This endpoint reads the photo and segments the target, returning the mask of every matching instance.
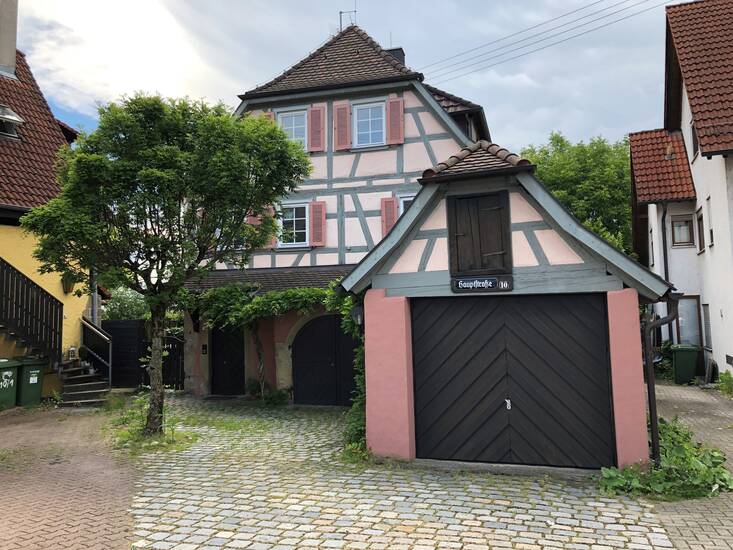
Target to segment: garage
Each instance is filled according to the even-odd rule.
[[[605,299],[603,294],[557,296],[424,298],[411,301],[415,411],[416,453],[417,458],[593,468],[614,465],[612,410]]]
[[[581,225],[534,176],[534,167],[526,160],[484,140],[468,146],[422,175],[420,191],[389,233],[340,283],[347,292],[364,295],[365,384],[366,388],[366,442],[372,454],[406,460],[439,460],[590,469],[648,462],[649,455],[638,304],[666,300],[672,286]]]

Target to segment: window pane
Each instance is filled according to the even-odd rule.
[[[698,304],[696,298],[681,298],[678,305],[679,311],[679,315],[678,319],[680,332],[680,343],[684,344],[701,345],[700,330],[700,323],[698,309]]]
[[[379,131],[371,133],[371,143],[380,143],[383,141],[383,137],[380,129]]]
[[[359,133],[357,136],[357,143],[361,145],[370,143],[369,133]]]
[[[306,214],[306,207],[302,206],[301,206],[294,208],[295,214],[295,216],[300,218],[304,218]]]
[[[359,121],[357,124],[357,131],[361,133],[365,132],[369,132],[370,128],[370,125],[368,121]]]
[[[381,121],[382,115],[382,111],[381,107],[377,106],[371,108],[371,112],[370,115],[372,119],[380,119]]]
[[[673,239],[675,244],[692,243],[691,228],[691,223],[688,221],[673,221]]]
[[[305,220],[303,219],[299,219],[295,220],[295,229],[297,230],[304,231],[305,229]]]

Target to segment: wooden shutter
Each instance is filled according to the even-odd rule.
[[[326,150],[326,139],[325,128],[326,108],[324,104],[311,106],[308,110],[308,152],[322,152]]]
[[[391,98],[386,101],[387,144],[402,144],[404,141],[404,102],[402,98]]]
[[[261,115],[268,119],[272,121],[275,121],[275,113],[271,111],[267,111],[269,112],[265,112]]]
[[[347,150],[351,148],[351,107],[348,101],[335,102],[333,107],[334,115],[334,150]]]
[[[310,236],[310,246],[325,246],[326,242],[326,203],[322,201],[312,201],[309,206],[309,222],[310,226],[309,230]]]
[[[450,259],[450,268],[452,276],[473,275],[508,274],[512,273],[511,234],[509,220],[508,192],[467,197],[448,197],[448,204]]]
[[[381,198],[381,215],[382,237],[383,239],[394,225],[396,222],[398,215],[398,199],[394,197]]]

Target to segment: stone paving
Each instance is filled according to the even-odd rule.
[[[656,504],[655,508],[667,530],[676,547],[683,550],[733,550],[733,493],[727,493],[713,498]],[[714,390],[702,390],[696,387],[661,384],[657,386],[657,399],[660,415],[669,418],[677,416],[694,431],[696,439],[715,446],[724,451],[729,459],[728,467],[732,468],[733,458],[733,401]]]
[[[304,548],[406,549],[451,548],[477,549],[498,548],[637,549],[668,548],[672,546],[662,526],[651,512],[651,506],[626,498],[601,497],[593,481],[573,482],[491,475],[483,472],[436,470],[392,463],[357,466],[344,463],[337,458],[344,412],[318,409],[263,409],[235,401],[201,401],[176,397],[170,405],[177,415],[210,415],[211,420],[194,447],[179,453],[148,455],[131,511],[135,519],[135,547],[183,550],[246,548],[252,550]]]

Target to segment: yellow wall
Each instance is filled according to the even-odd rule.
[[[30,278],[48,292],[63,303],[64,322],[63,327],[62,351],[65,355],[70,346],[78,348],[81,336],[81,330],[80,319],[89,306],[90,298],[87,294],[77,298],[73,293],[65,294],[62,289],[61,278],[59,274],[39,274],[37,270],[40,264],[33,258],[32,253],[36,243],[35,237],[26,233],[19,227],[4,225],[0,225],[0,256],[14,267]],[[5,340],[0,339],[0,357],[6,355],[12,355],[12,345]]]

